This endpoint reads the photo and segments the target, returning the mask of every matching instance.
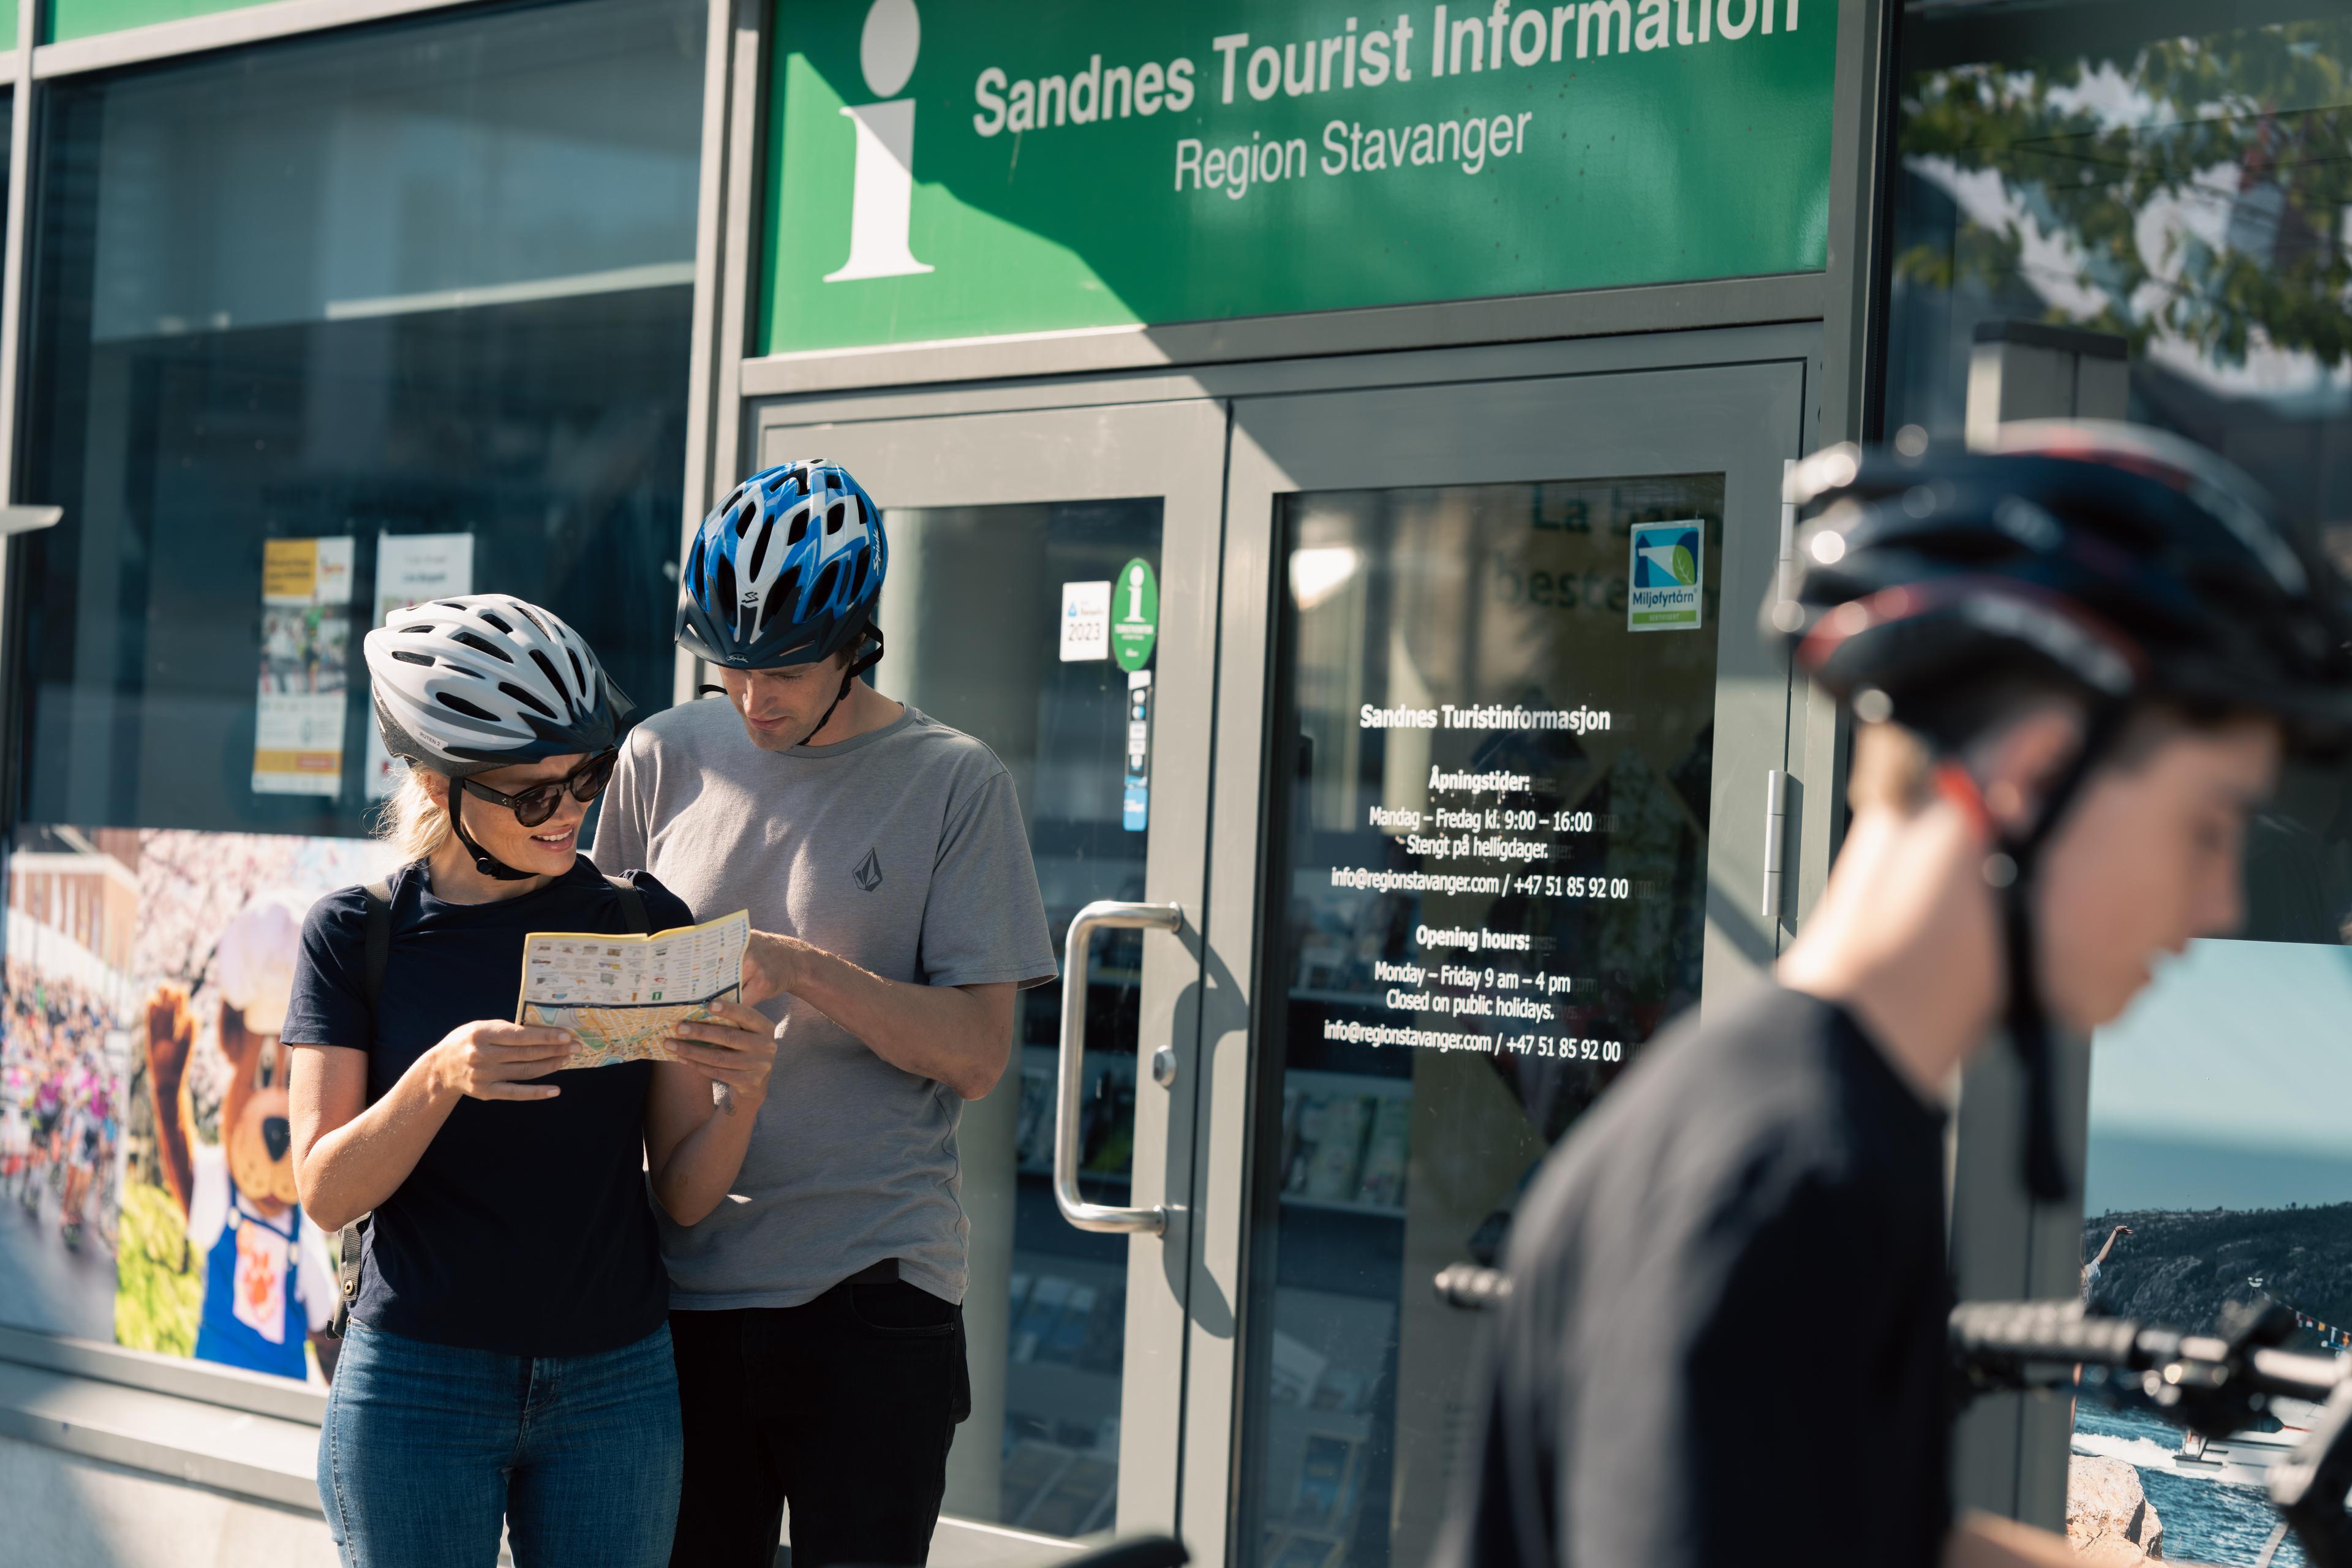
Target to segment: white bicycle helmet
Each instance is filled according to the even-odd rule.
[[[634,706],[611,680],[583,639],[553,613],[503,595],[477,595],[426,603],[398,613],[363,639],[378,725],[387,751],[457,779],[504,766],[575,752],[599,754],[616,747]]]

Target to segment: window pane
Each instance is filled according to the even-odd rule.
[[[300,914],[316,896],[388,868],[363,829],[383,784],[356,642],[389,606],[493,588],[549,605],[580,629],[641,703],[667,702],[682,479],[705,8],[690,0],[578,0],[578,4],[455,13],[48,85],[43,94],[21,499],[62,505],[63,522],[13,544],[17,704],[0,1083],[0,1321],[300,1377],[315,1307],[331,1298],[324,1240],[292,1202],[277,1036]]]
[[[1155,498],[1092,502],[890,510],[891,577],[880,611],[889,689],[929,714],[985,741],[1009,770],[1023,806],[1045,909],[1057,948],[1076,911],[1096,900],[1141,898],[1149,836],[1151,669],[1127,670],[1110,653],[1108,593],[1135,561],[1159,571],[1163,505]],[[1062,985],[1019,993],[1015,1058],[992,1094],[966,1108],[957,1134],[963,1205],[970,1220],[970,1283],[964,1305],[974,1415],[959,1430],[949,1463],[946,1512],[1045,1534],[1076,1537],[1108,1529],[1116,1512],[1127,1308],[1127,1237],[1077,1230],[1061,1216],[1051,1190]],[[1078,1130],[1080,1192],[1093,1203],[1130,1203],[1143,932],[1114,931],[1096,938],[1085,986],[1084,1088]],[[1093,584],[1104,590],[1102,646],[1064,641],[1068,589]]]
[[[49,89],[34,309],[34,385],[23,495],[65,507],[66,522],[21,548],[29,703],[21,814],[25,821],[353,834],[361,829],[370,728],[354,646],[383,600],[415,599],[420,548],[441,586],[515,592],[571,618],[638,700],[667,700],[679,516],[703,21],[698,5],[586,3],[333,37]],[[264,574],[310,571],[289,589],[264,611]],[[385,544],[404,535],[458,536],[429,548]]]
[[[1359,1568],[1425,1563],[1458,1447],[1478,1314],[1442,1301],[1433,1283],[1449,1267],[1496,1265],[1526,1179],[1663,1023],[1699,999],[1718,636],[1747,635],[1720,616],[1723,476],[1699,475],[1298,495],[1285,504],[1286,585],[1278,687],[1269,975],[1288,1000],[1266,1014],[1265,1049],[1280,1064],[1280,1089],[1262,1097],[1245,1404],[1245,1560],[1265,1568],[1341,1563]]]
[[[2228,456],[2269,488],[2290,524],[2340,562],[2352,561],[2352,169],[2342,154],[2352,128],[2352,7],[2337,2],[2267,8],[2273,25],[2176,32],[2194,8],[2079,3],[2031,6],[1912,2],[1903,23],[1885,426],[1960,436],[1980,328],[1995,321],[2055,324],[2114,334],[2126,356],[2106,412],[2176,430]],[[2092,1308],[2200,1331],[2231,1301],[2277,1299],[2304,1317],[2298,1349],[2346,1349],[2352,1303],[2336,1232],[2352,1212],[2352,1136],[2338,1109],[2352,1087],[2339,1037],[2352,975],[2352,770],[2294,768],[2251,835],[2247,921],[2239,939],[2197,942],[2097,1043],[2093,1057],[2082,1289]],[[2293,1432],[2244,1435],[2190,1452],[2165,1422],[2084,1399],[2075,1414],[2074,1487],[2139,1485],[2163,1527],[2163,1556],[2205,1563],[2253,1563],[2274,1522],[2259,1486]],[[2303,1562],[2292,1537],[2275,1561]]]

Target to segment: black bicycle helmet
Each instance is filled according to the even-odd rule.
[[[2195,714],[2259,713],[2279,720],[2295,753],[2333,754],[2352,742],[2352,612],[2340,574],[2279,526],[2264,492],[2234,466],[2168,433],[2110,421],[2048,420],[2003,425],[1995,450],[1930,449],[1916,456],[1845,445],[1813,454],[1791,473],[1787,496],[1804,514],[1789,577],[1764,611],[1768,635],[1786,641],[1799,668],[1865,718],[1897,721],[1942,752],[1958,749],[1988,717],[1980,696],[2013,675],[2074,692],[2085,705],[2084,742],[2030,826],[2005,837],[1987,862],[1987,879],[2001,891],[2010,1033],[2027,1077],[2026,1184],[2037,1201],[2059,1202],[2069,1191],[2056,1151],[2046,1020],[2034,970],[2031,889],[2039,853],[2136,706],[2159,701]]]

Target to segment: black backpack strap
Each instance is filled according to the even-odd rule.
[[[379,1001],[388,963],[392,930],[392,919],[390,879],[386,879],[361,889],[364,903],[365,927],[365,963],[364,993],[372,1016]]]
[[[630,878],[625,875],[613,875],[606,878],[619,897],[629,932],[637,935],[653,934],[647,910],[641,893]]]
[[[392,896],[389,878],[362,888],[364,914],[364,992],[372,1026],[387,970],[392,933]],[[371,1216],[362,1215],[339,1232],[336,1268],[337,1299],[333,1314],[324,1331],[331,1338],[342,1339],[360,1289],[364,1237]]]

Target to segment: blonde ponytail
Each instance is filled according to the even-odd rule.
[[[376,832],[380,839],[393,848],[404,863],[427,858],[450,838],[451,829],[446,811],[425,784],[429,770],[409,763],[397,787],[380,810]]]

